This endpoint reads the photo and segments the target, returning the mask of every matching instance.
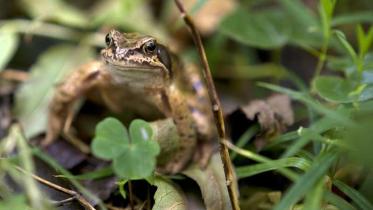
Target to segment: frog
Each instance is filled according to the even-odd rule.
[[[216,131],[205,85],[195,65],[187,65],[165,45],[161,43],[154,37],[137,33],[125,33],[112,29],[105,37],[106,48],[101,50],[101,59],[91,61],[79,67],[70,74],[56,87],[54,95],[49,106],[48,121],[46,135],[42,142],[43,146],[49,145],[62,133],[68,135],[74,116],[74,107],[78,100],[92,92],[98,93],[107,108],[116,113],[131,110],[137,110],[143,113],[144,115],[158,113],[159,119],[170,119],[174,124],[181,143],[175,148],[169,161],[157,163],[157,170],[162,173],[173,174],[180,172],[192,162],[197,162],[202,168],[206,166],[214,150],[214,140],[217,136]]]

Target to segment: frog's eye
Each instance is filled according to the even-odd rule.
[[[150,41],[148,42],[143,45],[143,49],[145,53],[151,54],[152,53],[156,50],[157,46],[155,42],[156,41]]]
[[[110,34],[110,33],[106,35],[105,40],[107,46],[110,47],[112,44],[112,38]]]

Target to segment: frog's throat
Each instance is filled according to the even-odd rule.
[[[118,67],[116,66],[110,66],[109,71],[113,78],[116,83],[121,83],[126,84],[130,86],[136,87],[151,88],[163,88],[170,81],[166,74],[164,74],[162,69],[158,68],[148,68],[144,66],[139,67],[137,66],[126,67],[122,66]]]

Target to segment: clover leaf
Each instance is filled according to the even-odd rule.
[[[131,122],[129,129],[129,135],[126,128],[121,122],[114,118],[109,117],[100,122],[96,127],[96,132],[92,144],[92,151],[95,156],[107,160],[113,160],[112,167],[117,176],[130,180],[137,179],[142,179],[151,175],[155,168],[156,164],[156,156],[159,154],[160,150],[158,143],[152,139],[153,132],[149,124],[145,121],[137,119]]]

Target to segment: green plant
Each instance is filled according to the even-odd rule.
[[[128,132],[121,122],[113,118],[107,118],[97,124],[96,129],[95,136],[92,143],[92,151],[94,155],[103,159],[113,161],[112,166],[114,171],[117,176],[128,180],[143,179],[151,176],[155,168],[156,158],[160,151],[158,143],[152,139],[152,129],[149,124],[142,120],[135,120],[131,122]]]

